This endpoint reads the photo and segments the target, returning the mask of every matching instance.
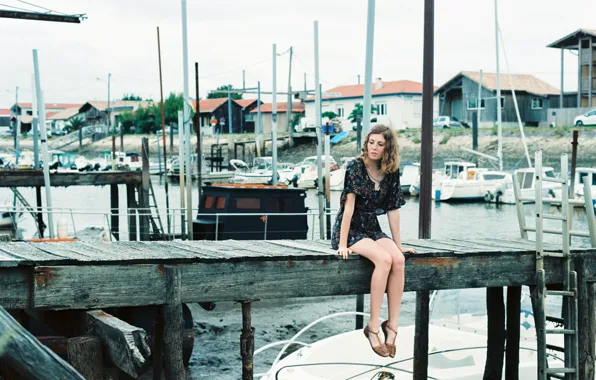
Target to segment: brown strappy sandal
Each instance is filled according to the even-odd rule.
[[[379,331],[375,332],[371,331],[368,325],[364,328],[363,332],[365,336],[369,342],[373,351],[378,355],[382,357],[386,357],[390,355],[385,344],[383,343],[382,343],[378,346],[373,346],[372,343],[369,338],[369,334],[371,333],[376,335],[380,343],[382,341],[379,336]]]
[[[395,338],[394,343],[397,338],[398,332],[394,330],[391,326],[390,327],[387,320],[383,322],[382,321],[381,328],[382,329],[386,339],[387,339],[388,334],[388,330],[390,330],[396,334]],[[387,347],[388,353],[391,358],[394,358],[396,353],[396,345],[394,344],[387,343],[387,341],[385,341],[385,346]]]

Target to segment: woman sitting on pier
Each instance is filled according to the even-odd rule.
[[[399,157],[397,139],[394,131],[387,127],[379,124],[372,128],[366,137],[362,155],[347,164],[343,191],[340,202],[340,206],[332,234],[332,247],[345,259],[353,252],[370,260],[375,266],[371,279],[370,302],[370,319],[364,331],[374,352],[381,356],[395,357],[398,322],[404,286],[404,272],[405,262],[403,253],[416,251],[401,246],[399,208],[406,203],[400,190],[399,175]],[[379,317],[385,291],[387,289],[389,318],[379,326]],[[381,231],[377,216],[387,213],[391,232],[393,239]],[[379,336],[379,327],[383,329],[385,341]]]

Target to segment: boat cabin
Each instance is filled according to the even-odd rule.
[[[534,189],[535,183],[535,172],[534,168],[523,168],[515,171],[516,179],[521,189]],[[550,167],[543,167],[543,176],[548,177],[555,178],[554,168]]]
[[[444,164],[444,175],[450,179],[456,179],[461,178],[460,173],[464,172],[468,172],[468,170],[472,168],[476,168],[476,164],[471,162],[457,161],[449,161]],[[474,171],[472,175],[473,176],[477,173]]]
[[[286,186],[216,184],[203,187],[199,208],[199,214],[193,224],[193,232],[195,240],[223,240],[227,239],[244,240],[303,239],[307,239],[308,227],[305,203],[307,194],[305,189],[295,188],[290,188]],[[284,214],[285,212],[292,215],[269,215],[267,214]],[[248,215],[228,215],[232,213]]]

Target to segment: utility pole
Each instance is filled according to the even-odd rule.
[[[16,158],[18,161],[18,149],[19,141],[18,139],[19,137],[17,132],[19,132],[17,129],[19,122],[19,116],[20,116],[22,111],[21,111],[19,106],[18,105],[18,92],[19,88],[20,87],[16,86],[16,90],[15,103],[17,107],[19,113],[15,116],[17,116],[17,122],[14,127],[14,146]]]
[[[366,47],[365,72],[364,85],[363,117],[362,136],[366,136],[370,128],[371,110],[372,86],[373,57],[374,41],[375,10],[375,0],[368,0],[368,15],[367,24]]]
[[[307,91],[307,73],[304,73],[304,91]]]
[[[289,65],[288,88],[288,98],[286,110],[287,116],[288,125],[289,141],[290,147],[294,145],[293,142],[292,114],[292,94],[291,79],[292,67],[293,47],[290,47]]]
[[[499,35],[498,12],[498,0],[494,0],[495,12],[495,27],[496,49],[496,75],[497,97],[497,111],[498,143],[498,147],[497,156],[499,160],[499,170],[502,171],[503,169],[502,154],[502,120],[501,97],[500,75],[499,54]]]
[[[183,129],[186,133],[181,136],[186,138],[186,145],[182,146],[182,139],[179,142],[179,149],[185,149],[188,155],[185,158],[187,166],[187,187],[186,191],[187,199],[186,206],[188,229],[187,240],[193,240],[192,217],[191,175],[191,169],[192,157],[190,154],[190,144],[189,140],[190,136],[190,127],[189,122],[190,118],[189,97],[189,84],[188,61],[187,21],[186,0],[182,0],[182,27],[183,61],[184,97],[183,116],[182,120],[183,124]]]
[[[361,83],[361,78],[360,80],[361,77],[359,73],[358,75],[358,85],[362,84]]]
[[[272,185],[277,187],[277,115],[277,88],[276,90],[277,82],[277,59],[276,44],[273,44],[273,49],[272,53],[273,61],[273,75],[272,82],[273,80],[272,109],[272,129],[271,133],[272,141]]]

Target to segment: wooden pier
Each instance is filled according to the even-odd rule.
[[[43,320],[52,320],[52,315],[61,311],[70,311],[79,324],[90,319],[103,324],[97,311],[112,308],[140,308],[155,305],[161,310],[157,321],[162,331],[151,347],[144,347],[144,356],[147,361],[153,351],[163,352],[167,379],[182,379],[182,304],[199,302],[242,301],[245,320],[250,317],[250,302],[262,299],[368,294],[372,264],[354,255],[346,261],[340,259],[325,241],[228,241],[119,242],[110,244],[78,242],[72,243],[0,243],[0,306],[13,311],[23,310],[31,317],[43,315]],[[404,245],[415,248],[419,253],[406,255],[406,291],[476,288],[516,287],[535,284],[535,247],[533,242],[489,239],[476,240],[411,240]],[[595,338],[596,325],[594,312],[596,273],[596,249],[572,249],[572,258],[579,282],[580,368],[586,380],[594,378]],[[545,258],[546,280],[547,284],[560,284],[563,277],[563,269],[555,258]],[[248,322],[242,338],[247,368],[252,368],[251,346],[254,341]],[[503,352],[488,350],[487,363],[503,363]],[[507,358],[515,357],[516,344],[510,342],[507,346]],[[142,366],[138,364],[131,373],[138,374]],[[504,335],[505,326],[494,333]]]

